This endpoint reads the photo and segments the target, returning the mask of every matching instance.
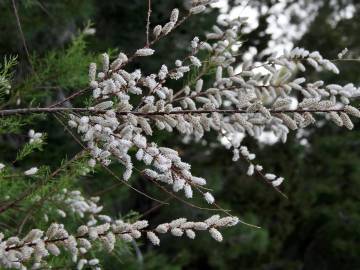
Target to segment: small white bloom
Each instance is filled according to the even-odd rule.
[[[169,227],[169,224],[165,223],[166,224],[162,224],[158,225],[156,229],[155,228],[156,232],[161,233],[166,233],[169,229],[170,225]]]
[[[95,167],[96,163],[96,160],[95,159],[91,159],[88,161],[88,165],[92,168]]]
[[[86,35],[94,35],[96,33],[96,29],[94,28],[87,28],[82,32]]]
[[[351,120],[349,116],[345,113],[342,112],[341,111],[340,116],[345,127],[349,129],[350,130],[352,130],[354,126],[354,125]]]
[[[97,265],[99,264],[99,260],[95,258],[93,259],[92,259],[87,263],[92,266]]]
[[[96,79],[96,63],[91,63],[89,66],[89,79],[90,83],[91,81],[95,81]]]
[[[208,225],[206,222],[195,222],[193,226],[195,230],[207,230],[209,226]]]
[[[28,136],[31,138],[34,136],[35,132],[32,128],[30,131],[29,129]]]
[[[213,204],[215,200],[212,194],[208,192],[207,191],[204,195],[205,200],[210,204]]]
[[[86,265],[88,261],[85,259],[80,259],[77,265],[77,270],[82,270],[85,265],[85,263]]]
[[[183,231],[181,229],[177,228],[173,228],[172,230],[171,228],[171,234],[177,237],[181,237],[183,235]]]
[[[194,239],[196,236],[195,232],[193,230],[189,229],[188,229],[184,232],[186,232],[186,236],[191,239]]]
[[[104,53],[100,56],[102,56],[103,72],[105,73],[108,72],[109,68],[109,55],[106,53]]]
[[[34,167],[24,172],[24,174],[28,176],[36,174],[38,172],[38,168],[36,167]]]
[[[221,242],[223,239],[222,235],[218,230],[214,228],[210,228],[209,231],[209,232],[212,238],[214,238],[216,241]]]
[[[346,48],[345,48],[338,54],[338,58],[340,59],[344,59],[342,58],[347,54],[349,50]]]
[[[197,6],[196,6],[190,9],[190,13],[195,14],[197,14],[202,12],[207,8],[203,5],[199,5]]]
[[[67,216],[66,212],[62,211],[64,210],[59,209],[58,208],[56,212],[63,218],[65,218]]]
[[[284,178],[282,177],[280,177],[275,180],[270,183],[275,187],[280,186],[284,180]]]
[[[150,48],[141,48],[143,49],[138,49],[135,54],[135,55],[140,56],[151,56],[154,52],[154,50]]]
[[[181,67],[182,65],[182,61],[181,60],[177,60],[176,59],[175,64],[177,67]]]
[[[253,164],[250,164],[247,171],[247,175],[252,176],[254,174],[254,170],[255,168]]]
[[[170,21],[171,22],[166,23],[162,29],[163,36],[164,35],[166,35],[170,33],[174,27],[175,25],[175,23]]]
[[[349,114],[356,117],[360,118],[360,111],[356,108],[352,106],[348,105],[344,107],[344,111]]]
[[[54,244],[52,243],[50,243],[46,245],[47,250],[53,255],[56,256],[60,255],[60,253],[61,253],[59,248]]]
[[[206,185],[206,181],[205,179],[200,177],[196,177],[192,176],[191,178],[191,182],[192,182],[197,185],[202,185],[200,186]]]
[[[201,61],[196,57],[194,56],[190,56],[190,60],[194,66],[199,67],[203,66],[202,65]]]
[[[155,245],[159,246],[160,244],[160,240],[156,234],[154,232],[150,231],[148,232],[147,233],[147,237],[153,245]]]
[[[160,25],[156,25],[153,30],[153,34],[155,37],[155,38],[159,37],[159,34],[160,36],[162,30],[162,26]]]
[[[274,180],[276,177],[276,175],[268,173],[266,175],[265,173],[265,178],[268,180]]]
[[[145,228],[148,227],[148,221],[146,220],[141,220],[139,221],[138,221],[133,224],[132,223],[132,228],[135,229],[140,230]]]
[[[179,10],[176,8],[174,9],[173,9],[171,13],[170,20],[171,22],[176,23],[178,19],[179,14]]]
[[[129,234],[122,234],[119,236],[123,241],[128,242],[132,242],[133,241],[133,237]]]
[[[42,137],[42,133],[36,132],[32,129],[30,131],[29,129],[28,135],[30,139],[29,141],[30,145],[32,143],[38,143],[36,142],[40,143],[42,142],[41,137]]]
[[[188,198],[192,198],[193,196],[193,192],[191,186],[187,184],[186,183],[184,187],[185,197]]]

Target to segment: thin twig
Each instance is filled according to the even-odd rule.
[[[103,165],[102,166],[103,168],[114,177],[118,180],[122,182],[124,184],[138,193],[148,198],[161,204],[169,205],[168,204],[168,203],[157,199],[135,188],[119,177],[107,167]]]
[[[26,42],[26,41],[22,28],[18,12],[16,5],[15,0],[12,0],[12,5],[14,12],[14,14],[16,19],[16,23],[20,34],[20,37],[22,41],[24,49],[28,59],[30,65],[33,72],[34,72],[34,69],[31,62],[31,59]]]
[[[82,89],[81,89],[74,93],[64,99],[53,104],[48,107],[49,108],[53,108],[63,104],[68,101],[84,93],[88,90],[90,89],[87,87]]]
[[[255,168],[255,172],[264,180],[264,182],[270,186],[278,193],[283,197],[286,199],[289,199],[287,195],[279,189],[279,188],[272,185],[271,182],[269,182],[263,173],[259,170]],[[250,160],[249,160],[245,157],[242,155],[245,160],[251,164]]]
[[[271,182],[268,181],[263,173],[259,170],[255,168],[255,172],[263,179],[265,183],[272,187],[274,190],[286,199],[288,199],[288,196],[279,189],[279,188],[272,185]],[[226,133],[222,132],[222,134],[227,141],[231,144],[231,140],[226,136]],[[251,166],[252,162],[249,159],[242,154],[241,155]]]
[[[148,0],[148,8],[147,15],[146,32],[146,47],[149,47],[150,43],[149,40],[149,36],[150,22],[150,18],[152,10],[151,9],[151,0]]]
[[[54,17],[46,8],[41,2],[40,0],[39,0],[35,2],[37,3],[37,4],[44,13],[53,21],[55,21],[55,18]]]
[[[151,213],[156,210],[163,206],[165,204],[157,204],[140,215],[139,219],[142,218],[143,218]],[[175,198],[171,196],[170,196],[168,197],[164,200],[162,201],[167,202],[168,202],[172,200],[173,199]]]

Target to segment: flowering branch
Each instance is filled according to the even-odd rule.
[[[226,217],[222,218],[218,215],[214,215],[206,220],[199,222],[188,221],[184,218],[180,218],[167,223],[160,224],[154,229],[148,229],[148,222],[144,220],[137,221],[133,223],[128,223],[121,220],[108,220],[108,222],[95,226],[90,226],[82,225],[77,229],[77,233],[73,235],[68,232],[62,224],[52,223],[46,232],[38,229],[31,230],[26,236],[21,239],[17,236],[11,237],[5,240],[4,235],[0,232],[0,265],[9,268],[18,268],[22,266],[24,262],[32,258],[35,262],[33,267],[39,267],[44,258],[50,256],[60,256],[62,247],[66,250],[77,260],[78,255],[87,253],[91,250],[92,246],[95,241],[100,241],[105,249],[110,252],[114,249],[116,241],[130,242],[145,235],[153,245],[159,245],[160,241],[158,234],[170,233],[176,237],[180,237],[185,234],[190,240],[196,237],[196,231],[208,231],[211,237],[220,243],[223,239],[222,235],[218,229],[234,226],[238,223],[238,219],[234,217]],[[88,264],[91,266],[97,265],[99,261],[95,259],[90,261],[79,259],[77,269],[82,269],[84,265]]]
[[[167,112],[161,111],[148,112],[128,111],[117,111],[116,114],[120,116],[132,114],[132,115],[139,116],[148,117],[160,115],[193,114],[210,114],[215,112],[222,114],[234,114],[238,113],[243,114],[248,114],[261,113],[261,111],[257,110],[249,112],[249,111],[241,109],[215,109],[211,110],[180,110]],[[106,113],[106,110],[97,109],[93,108],[80,108],[58,107],[46,107],[42,108],[24,108],[14,109],[0,110],[0,116],[2,117],[20,114],[46,113],[67,112],[84,112],[96,114],[102,113]],[[307,113],[305,112],[314,113],[319,113],[342,112],[348,112],[350,109],[344,108],[342,109],[309,109],[279,110],[273,109],[268,111],[271,113]]]

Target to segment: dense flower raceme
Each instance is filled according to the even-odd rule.
[[[258,139],[265,132],[271,132],[280,140],[285,142],[289,131],[304,128],[315,123],[317,115],[324,115],[337,125],[352,129],[353,124],[349,116],[360,117],[360,111],[350,105],[350,100],[359,96],[360,92],[352,83],[342,86],[321,81],[309,82],[301,75],[308,67],[317,71],[326,71],[338,74],[339,70],[333,62],[322,57],[319,52],[310,52],[301,48],[296,48],[279,56],[275,55],[260,63],[238,63],[236,57],[242,44],[239,40],[242,28],[246,23],[246,17],[233,20],[222,19],[206,36],[206,41],[195,36],[190,43],[189,54],[169,67],[162,65],[157,73],[144,75],[140,69],[128,70],[127,64],[136,58],[149,57],[157,53],[151,46],[156,42],[170,33],[187,18],[193,14],[201,13],[211,1],[198,0],[192,7],[187,15],[180,19],[178,9],[173,10],[168,23],[154,27],[152,40],[143,48],[138,49],[131,57],[121,52],[116,59],[111,60],[107,54],[102,54],[102,65],[89,64],[89,83],[95,103],[93,107],[69,114],[68,125],[77,131],[91,156],[88,166],[93,167],[98,163],[106,167],[112,162],[118,162],[124,166],[123,180],[128,181],[135,170],[133,159],[143,162],[147,167],[140,174],[158,185],[171,186],[173,192],[183,192],[186,199],[191,199],[197,192],[209,204],[221,210],[214,197],[206,187],[206,179],[192,174],[191,165],[182,160],[177,151],[169,147],[158,145],[151,139],[155,129],[178,133],[188,140],[200,141],[208,131],[218,134],[219,138],[233,152],[233,162],[242,159],[248,163],[247,175],[259,175],[277,191],[284,179],[272,173],[263,172],[263,167],[254,161],[256,157],[239,139],[246,135]],[[65,202],[66,209],[56,209],[57,213],[64,219],[69,211],[87,219],[76,234],[67,232],[62,224],[52,224],[46,232],[34,228],[25,238],[12,237],[8,238],[1,237],[0,250],[0,266],[7,268],[25,268],[27,261],[35,262],[34,269],[46,264],[45,258],[50,254],[59,255],[62,248],[69,251],[80,270],[86,265],[99,270],[99,259],[85,257],[94,241],[98,240],[111,252],[117,239],[132,241],[144,235],[155,245],[160,245],[159,234],[170,233],[175,236],[185,235],[193,240],[196,231],[207,230],[215,240],[222,241],[222,236],[218,228],[232,226],[241,221],[231,216],[221,218],[216,215],[203,222],[188,222],[184,217],[149,230],[147,220],[129,223],[101,214],[102,207],[97,204],[99,198],[86,198],[78,191],[65,190],[51,199]],[[171,89],[166,82],[170,80],[181,80],[189,72],[195,73],[195,78],[187,81],[182,89]],[[31,142],[39,142],[42,134],[31,131],[29,135]],[[39,170],[35,167],[23,173],[31,178]],[[213,73],[213,79],[205,81],[203,77]],[[129,150],[135,150],[136,154],[132,157]]]
[[[358,96],[360,92],[352,83],[344,86],[332,84],[326,85],[323,81],[309,82],[303,77],[294,77],[306,70],[306,64],[318,70],[325,70],[338,74],[339,70],[332,62],[322,57],[319,52],[310,52],[304,49],[297,48],[279,57],[270,57],[266,62],[259,64],[245,63],[239,68],[235,68],[235,55],[239,45],[238,36],[245,19],[240,18],[232,21],[225,20],[213,27],[213,32],[207,34],[207,41],[201,42],[197,36],[191,42],[191,54],[183,60],[176,60],[174,68],[162,66],[157,74],[143,75],[139,69],[130,72],[124,69],[129,58],[122,52],[111,64],[108,55],[103,54],[103,65],[101,70],[97,70],[96,65],[91,63],[89,73],[90,85],[93,89],[93,97],[99,102],[91,109],[104,111],[98,114],[80,115],[71,114],[69,124],[82,135],[93,157],[89,164],[94,165],[98,161],[107,166],[113,157],[125,166],[124,180],[129,180],[133,170],[132,158],[127,152],[134,147],[138,149],[136,158],[153,167],[143,171],[147,176],[159,181],[172,185],[174,192],[184,190],[186,197],[192,198],[192,188],[207,184],[204,179],[193,176],[190,171],[190,165],[182,161],[175,150],[158,146],[153,142],[149,142],[154,129],[165,130],[169,132],[177,131],[185,136],[200,140],[206,132],[215,131],[222,137],[226,138],[233,149],[235,161],[241,156],[249,162],[248,175],[262,171],[262,167],[251,162],[255,157],[237,138],[239,133],[257,138],[265,131],[271,131],[285,143],[289,131],[307,127],[315,122],[314,113],[323,113],[339,126],[344,126],[351,130],[354,126],[348,114],[359,117],[359,111],[349,105],[350,99]],[[167,80],[180,79],[192,69],[198,69],[198,77],[180,90],[175,90],[166,86]],[[210,88],[205,88],[202,76],[208,73],[208,68],[217,69],[214,80]],[[283,178],[265,173],[264,179],[275,187],[281,184]],[[135,56],[148,56],[154,53],[154,49],[144,48],[136,51]],[[211,55],[203,62],[196,55],[202,50],[206,50]],[[140,104],[133,104],[132,95],[143,95]],[[222,110],[234,110],[230,115],[222,114]],[[206,201],[212,204],[213,198]],[[301,97],[296,100],[295,95]]]
[[[360,112],[349,104],[351,99],[359,96],[360,92],[352,83],[344,86],[332,84],[327,85],[324,81],[307,82],[305,78],[298,75],[305,71],[308,65],[318,71],[327,71],[338,74],[339,70],[334,63],[322,57],[319,52],[310,52],[301,48],[296,48],[279,56],[270,57],[263,63],[247,63],[237,66],[235,56],[240,45],[238,39],[242,26],[247,22],[243,17],[235,20],[222,20],[206,37],[206,41],[201,41],[197,36],[192,40],[190,46],[191,53],[182,60],[176,60],[173,67],[162,66],[157,74],[144,75],[139,69],[131,71],[125,69],[127,62],[134,57],[152,56],[155,52],[152,48],[143,48],[136,51],[134,56],[129,57],[122,53],[111,63],[107,54],[102,54],[102,66],[99,71],[94,63],[90,65],[89,75],[93,96],[97,102],[90,110],[102,112],[85,115],[71,114],[69,124],[72,128],[77,128],[93,157],[88,163],[93,167],[98,161],[107,167],[114,158],[126,167],[123,177],[126,181],[131,177],[133,170],[133,158],[142,161],[149,167],[142,172],[144,176],[156,181],[171,185],[174,192],[183,191],[186,198],[192,198],[194,189],[202,194],[207,203],[214,204],[215,199],[210,192],[203,192],[201,187],[206,184],[206,179],[191,174],[191,165],[182,161],[176,150],[166,147],[161,147],[150,141],[154,129],[165,130],[169,132],[177,131],[185,137],[201,140],[207,131],[217,132],[220,138],[226,138],[228,147],[232,148],[234,162],[241,157],[249,163],[248,176],[256,173],[276,189],[285,179],[270,173],[264,173],[261,165],[254,163],[255,155],[244,146],[238,138],[239,132],[258,139],[264,131],[271,131],[285,143],[289,131],[305,127],[316,122],[315,114],[324,114],[336,124],[352,130],[353,125],[349,115],[360,117]],[[180,90],[168,88],[167,80],[178,80],[193,69],[198,70],[196,79],[190,82]],[[171,27],[176,24],[178,12],[173,10],[171,21],[163,27],[157,25],[154,29],[155,38],[169,33]],[[216,70],[212,85],[206,88],[202,77],[209,73],[210,68]],[[198,53],[205,50],[211,56],[201,60]],[[134,104],[132,95],[142,95],[141,102]],[[134,148],[138,149],[135,157],[130,157],[129,150]],[[212,236],[219,235],[213,231]]]

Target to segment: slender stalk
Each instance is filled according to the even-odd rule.
[[[74,93],[64,99],[57,102],[49,106],[49,108],[53,108],[59,106],[72,99],[78,96],[83,94],[84,93],[90,89],[87,87],[82,89],[81,89]]]
[[[146,47],[149,47],[149,36],[150,22],[150,18],[152,10],[151,9],[151,0],[148,0],[148,7],[147,16],[146,31]]]
[[[34,69],[32,65],[31,60],[30,54],[28,49],[26,41],[22,28],[19,15],[18,13],[18,9],[17,9],[15,0],[12,0],[12,6],[14,11],[15,19],[16,17],[16,22],[19,32],[21,40],[23,44],[24,49],[29,62],[31,68],[34,73]]]

